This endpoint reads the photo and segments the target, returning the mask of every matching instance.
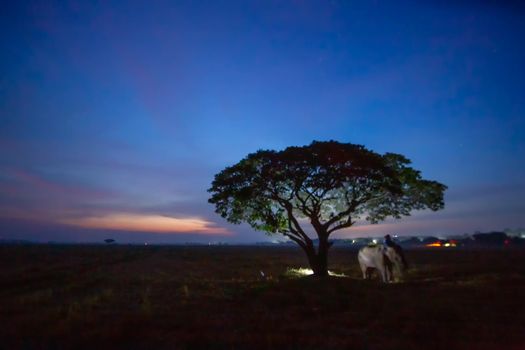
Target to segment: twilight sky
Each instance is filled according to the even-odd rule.
[[[454,1],[423,5],[418,2],[324,1],[9,1],[1,7],[0,18],[0,239],[85,242],[111,237],[123,242],[251,242],[271,239],[247,226],[232,226],[214,213],[206,192],[216,172],[259,149],[277,149],[328,139],[361,144],[375,151],[406,154],[425,177],[449,185],[445,199],[446,209],[439,212],[416,212],[410,217],[377,225],[359,225],[338,236],[351,237],[373,234],[452,234],[525,227],[525,8],[514,3]]]

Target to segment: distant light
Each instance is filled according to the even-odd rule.
[[[356,240],[354,239],[352,239],[352,244],[355,244]]]
[[[146,246],[149,244],[146,242],[143,244]]]
[[[455,247],[457,246],[456,241],[451,240],[451,241],[444,243],[442,243],[438,241],[432,243],[426,244],[426,247]]]
[[[372,240],[373,244],[377,244],[377,239],[374,239]]]

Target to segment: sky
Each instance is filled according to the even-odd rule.
[[[445,209],[438,212],[415,212],[409,217],[376,225],[361,223],[337,235],[343,237],[390,234],[409,235],[444,235],[525,227],[525,9],[517,2],[484,1],[394,2],[382,1],[267,1],[10,1],[0,11],[0,239],[71,242],[99,242],[108,237],[121,242],[181,243],[186,242],[255,242],[275,239],[244,225],[230,225],[215,213],[207,192],[215,173],[259,149],[281,149],[308,144],[315,140],[333,140],[361,144],[374,151],[402,153],[428,178],[446,184]]]

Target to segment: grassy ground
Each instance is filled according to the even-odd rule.
[[[460,250],[416,250],[406,252],[411,265],[407,281],[383,286],[377,281],[361,281],[355,251],[334,247],[330,257],[330,270],[347,276],[322,279],[307,277],[299,278],[285,271],[289,268],[306,267],[304,255],[297,249],[264,247],[143,247],[121,246],[0,246],[0,348],[101,348],[110,347],[200,349],[499,349],[525,349],[525,314],[522,309],[525,290],[525,250],[464,251]]]

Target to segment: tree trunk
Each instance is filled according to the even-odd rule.
[[[308,259],[311,268],[315,276],[320,277],[328,276],[328,263],[327,259],[328,255],[328,250],[330,246],[327,239],[323,239],[319,238],[319,245],[317,254],[313,245],[305,249]]]

